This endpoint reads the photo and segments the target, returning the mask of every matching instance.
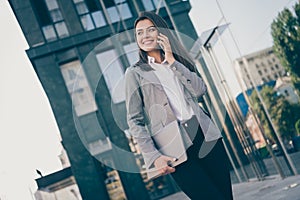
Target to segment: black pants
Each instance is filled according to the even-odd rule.
[[[188,160],[180,165],[176,166],[176,171],[171,175],[181,189],[190,199],[195,200],[228,200],[233,199],[232,194],[232,190],[230,176],[228,167],[229,163],[227,155],[221,138],[218,140],[212,150],[204,157],[200,159],[198,156],[199,150],[204,140],[204,137],[201,128],[198,126],[197,134],[193,142],[193,145],[187,150]]]

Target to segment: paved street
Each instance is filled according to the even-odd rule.
[[[244,167],[246,171],[251,179],[247,182],[238,183],[238,181],[232,170],[231,174],[233,185],[234,200],[300,200],[300,175],[294,176],[290,176],[290,173],[281,155],[277,158],[284,172],[287,177],[285,179],[281,179],[277,172],[271,158],[265,159],[264,158],[264,162],[268,171],[270,175],[266,177],[264,181],[258,181],[255,177],[250,165]],[[161,199],[163,200],[188,200],[184,193],[180,192]],[[290,155],[299,174],[300,174],[300,152],[297,152]]]
[[[282,179],[278,176],[270,176],[265,179],[267,180],[262,181],[252,180],[248,182],[233,184],[234,200],[300,200],[300,175],[296,175],[298,176],[293,176]],[[162,199],[163,200],[187,200],[189,199],[181,192],[174,194]]]

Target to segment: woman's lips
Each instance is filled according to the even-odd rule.
[[[155,40],[146,40],[148,41],[144,41],[143,44],[146,45],[152,44],[154,41]]]

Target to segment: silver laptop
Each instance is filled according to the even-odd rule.
[[[153,136],[152,137],[158,149],[162,154],[173,158],[177,158],[177,161],[172,162],[171,164],[173,167],[178,165],[187,160],[186,150],[184,144],[179,127],[178,123],[177,121],[173,121],[166,126],[161,130],[159,131]],[[147,169],[147,176],[149,180],[152,179],[156,178],[162,175],[163,174],[160,174],[159,170],[154,167],[152,168]]]

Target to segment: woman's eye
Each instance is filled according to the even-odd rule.
[[[140,35],[138,36],[142,35],[142,32],[137,32],[137,35]]]
[[[151,28],[150,27],[149,32],[153,32],[157,29],[154,28]]]

